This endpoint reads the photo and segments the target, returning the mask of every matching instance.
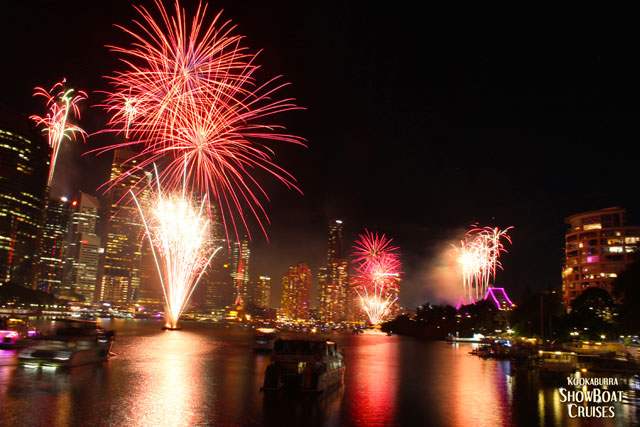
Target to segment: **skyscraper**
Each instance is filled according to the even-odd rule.
[[[49,147],[28,118],[0,107],[0,281],[9,281],[32,288],[35,284],[37,262],[41,232],[48,168]]]
[[[77,196],[71,203],[71,215],[68,234],[65,246],[65,264],[63,270],[63,280],[59,294],[65,296],[77,295],[82,297],[86,303],[95,301],[95,296],[97,283],[100,251],[100,239],[97,233],[100,209],[100,204],[97,198],[79,191]]]
[[[45,210],[44,225],[41,243],[39,261],[37,281],[37,289],[46,292],[58,295],[62,288],[62,274],[63,270],[65,241],[68,235],[71,203],[65,198],[59,199],[49,199]]]
[[[140,203],[144,204],[148,195],[148,184],[151,176],[138,167],[139,160],[126,161],[138,153],[124,149],[116,149],[114,153],[110,178],[112,184],[107,193],[107,215],[103,243],[105,250],[101,275],[100,300],[120,304],[126,304],[136,299],[140,285],[142,261],[142,250],[143,236],[145,229],[137,207],[129,195],[129,189],[136,187],[138,190],[137,197]],[[115,183],[124,173],[125,178]]]
[[[366,322],[366,314],[364,310],[359,296],[357,290],[358,283],[356,281],[354,277],[350,277],[349,284],[347,290],[347,296],[346,319],[348,322],[357,323]]]
[[[327,266],[321,269],[318,276],[319,282],[319,294],[318,315],[321,321],[331,323],[335,323],[346,320],[346,313],[347,293],[349,261],[343,258],[342,236],[343,226],[341,220],[336,219],[329,222],[328,250],[328,258]]]
[[[329,221],[328,255],[328,264],[331,265],[335,260],[339,260],[343,259],[343,249],[342,240],[343,226],[342,220],[335,219]]]
[[[249,303],[249,265],[250,255],[249,242],[247,238],[245,238],[238,241],[233,242],[232,247],[232,266],[231,275],[235,288],[235,304],[243,306]]]
[[[269,307],[270,296],[271,278],[267,276],[259,276],[255,289],[254,304],[259,307]]]
[[[287,318],[294,320],[309,320],[310,310],[311,282],[311,272],[309,268],[305,263],[301,262],[295,266],[290,267],[287,275],[283,279],[283,286],[282,307]]]

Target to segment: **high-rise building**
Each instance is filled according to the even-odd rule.
[[[243,306],[249,303],[249,265],[250,255],[249,242],[247,238],[245,238],[232,243],[232,266],[231,275],[235,288],[235,304]]]
[[[36,272],[43,215],[48,170],[49,148],[46,142],[27,117],[0,107],[0,281],[9,281],[29,287],[35,287]]]
[[[330,265],[336,260],[340,260],[344,259],[343,254],[342,236],[343,230],[343,224],[342,220],[336,219],[329,221],[328,255],[328,265]]]
[[[141,255],[140,282],[140,286],[137,293],[136,303],[151,307],[160,307],[164,305],[164,294],[160,277],[158,272],[154,255],[147,237],[144,237],[142,242]]]
[[[306,264],[302,262],[295,266],[289,267],[288,274],[283,277],[283,285],[282,306],[285,316],[292,320],[309,320],[310,310],[311,286],[311,272],[309,268]]]
[[[98,281],[98,272],[100,253],[100,239],[97,233],[100,209],[100,204],[97,198],[80,191],[71,204],[71,214],[68,233],[65,245],[65,263],[63,269],[63,276],[62,285],[59,291],[59,295],[66,296],[76,295],[82,297],[86,303],[95,301],[96,288]]]
[[[128,193],[131,188],[136,188],[138,201],[143,205],[146,201],[148,194],[148,184],[151,179],[150,175],[138,166],[139,160],[130,160],[138,153],[124,149],[116,149],[114,153],[110,178],[111,186],[107,193],[107,215],[103,240],[104,252],[103,265],[101,269],[100,300],[118,304],[127,304],[137,299],[140,286],[142,263],[142,249],[144,230],[144,225],[136,204],[131,198]]]
[[[357,291],[358,284],[354,277],[350,277],[349,284],[347,290],[347,297],[346,320],[352,323],[362,323],[366,321],[366,314],[362,306],[362,303]]]
[[[640,240],[640,227],[626,225],[626,210],[620,207],[612,207],[606,209],[575,214],[564,220],[570,227],[566,234],[565,266],[562,274],[563,282],[563,301],[568,306],[581,292],[590,287],[599,287],[612,292],[612,283],[620,272],[632,261],[631,257]]]
[[[46,292],[51,293],[56,295],[60,294],[62,287],[62,277],[64,258],[64,243],[68,234],[71,203],[64,197],[60,199],[49,199],[46,206],[40,251],[37,282],[37,289]]]
[[[329,221],[328,254],[328,259],[327,266],[320,269],[318,276],[319,284],[318,316],[321,321],[331,323],[337,323],[346,320],[347,293],[349,262],[343,258],[342,235],[343,226],[342,221],[337,219]]]
[[[291,309],[292,305],[292,298],[293,294],[290,288],[289,274],[288,273],[283,276],[281,281],[282,285],[282,293],[281,302],[280,306],[283,313],[286,318],[290,318]]]
[[[254,304],[259,307],[269,307],[270,297],[271,278],[267,276],[259,276],[257,283],[256,281],[254,300]]]

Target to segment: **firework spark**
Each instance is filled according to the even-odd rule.
[[[141,168],[157,163],[163,167],[159,178],[164,188],[175,189],[181,185],[184,160],[187,164],[187,181],[193,192],[209,195],[217,201],[227,237],[231,225],[237,237],[239,223],[250,234],[246,218],[249,213],[256,218],[264,233],[264,222],[268,217],[260,202],[269,198],[253,174],[260,169],[274,176],[288,187],[297,189],[294,178],[273,162],[273,151],[264,144],[272,142],[286,142],[304,145],[301,138],[277,131],[283,127],[268,123],[272,115],[297,108],[293,99],[276,99],[276,92],[288,83],[279,83],[279,76],[258,85],[255,75],[260,66],[255,64],[257,56],[241,45],[242,36],[232,34],[235,29],[229,22],[222,23],[219,13],[208,26],[205,20],[206,6],[199,6],[190,24],[185,12],[175,0],[175,16],[170,15],[160,1],[155,0],[160,17],[157,21],[145,7],[135,7],[141,16],[136,30],[122,29],[135,40],[130,47],[110,47],[119,56],[127,68],[108,78],[112,86],[102,107],[110,114],[109,131],[124,134],[128,141],[97,150],[102,152],[126,146],[142,146],[142,151],[137,157]]]
[[[489,287],[491,279],[495,277],[497,269],[503,269],[499,259],[502,252],[506,252],[502,238],[511,244],[511,240],[507,233],[512,227],[503,229],[487,227],[481,228],[476,227],[467,232],[465,239],[460,242],[460,246],[455,248],[457,264],[462,277],[463,297],[466,302],[478,301],[484,297]]]
[[[49,144],[52,150],[51,155],[48,179],[48,186],[51,186],[55,170],[59,149],[64,139],[75,140],[78,133],[84,141],[86,133],[83,129],[69,122],[70,116],[80,119],[80,112],[78,104],[87,98],[86,92],[79,91],[74,95],[74,89],[65,89],[66,78],[61,81],[57,83],[48,91],[41,87],[35,87],[33,96],[40,96],[45,98],[48,110],[47,114],[43,117],[35,115],[30,116],[38,125],[43,127],[43,132],[47,133]]]
[[[205,195],[198,209],[195,202],[184,192],[163,192],[157,180],[157,192],[145,209],[141,205],[132,190],[131,193],[140,212],[151,246],[162,285],[167,306],[166,315],[166,327],[172,329],[177,328],[179,318],[193,292],[211,260],[220,248],[213,250],[209,244],[208,234],[210,229],[209,222],[203,210],[207,199]]]
[[[366,230],[364,234],[360,235],[354,246],[353,261],[356,266],[356,280],[357,284],[356,291],[360,298],[363,307],[372,325],[377,325],[388,315],[393,304],[397,299],[399,278],[401,266],[399,256],[396,252],[398,248],[390,246],[392,239],[387,240],[385,235],[379,236]]]

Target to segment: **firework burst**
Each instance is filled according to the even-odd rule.
[[[145,226],[161,281],[167,306],[165,327],[171,329],[177,328],[179,318],[193,292],[211,260],[220,248],[213,250],[209,243],[209,222],[204,211],[206,195],[197,209],[195,201],[184,192],[162,192],[158,180],[156,194],[151,199],[148,206],[143,207],[131,191]]]
[[[78,134],[84,140],[86,134],[85,131],[76,125],[70,123],[69,118],[74,117],[80,119],[80,112],[78,104],[87,98],[86,92],[79,91],[74,96],[74,90],[65,88],[66,78],[61,81],[57,83],[48,91],[41,87],[34,88],[34,97],[39,96],[45,98],[48,111],[44,117],[33,115],[29,117],[36,122],[38,126],[41,126],[48,137],[48,143],[52,150],[51,154],[48,181],[48,186],[51,186],[55,170],[59,150],[61,145],[65,139],[71,140],[75,140]]]
[[[475,227],[471,229],[460,243],[460,247],[455,247],[455,255],[459,270],[462,276],[463,297],[467,303],[477,301],[484,297],[489,287],[491,279],[495,277],[497,269],[503,269],[499,259],[501,253],[506,252],[502,239],[511,244],[511,240],[507,233],[512,227],[501,230],[497,228],[486,227],[482,228]]]
[[[386,235],[379,236],[366,230],[364,234],[360,235],[354,246],[353,261],[356,266],[356,291],[360,298],[362,306],[372,325],[377,325],[388,315],[393,304],[397,299],[399,278],[401,266],[397,252],[397,247],[390,246],[392,239],[387,240]]]
[[[160,17],[157,21],[144,7],[135,7],[142,17],[135,30],[121,28],[135,40],[129,47],[110,47],[119,56],[127,68],[108,78],[112,86],[103,105],[110,116],[109,131],[123,134],[128,140],[96,151],[102,152],[125,146],[142,147],[138,165],[144,168],[156,162],[162,168],[158,179],[166,189],[176,189],[181,185],[184,163],[186,158],[186,181],[193,192],[209,195],[218,202],[226,234],[232,227],[237,237],[239,224],[250,234],[246,220],[247,214],[255,217],[264,233],[264,221],[269,221],[260,201],[269,198],[254,175],[256,170],[266,171],[291,188],[295,188],[295,178],[273,162],[273,151],[264,144],[275,142],[303,143],[301,138],[277,131],[283,127],[269,123],[271,115],[298,108],[292,99],[276,99],[276,92],[288,83],[279,83],[278,76],[259,85],[255,75],[260,66],[255,64],[257,56],[241,45],[243,37],[232,33],[236,27],[222,21],[219,13],[208,26],[205,20],[206,6],[199,6],[191,22],[176,0],[174,16],[170,15],[161,2],[155,0]]]

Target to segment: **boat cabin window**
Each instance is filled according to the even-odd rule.
[[[277,340],[274,344],[274,352],[281,354],[294,354],[303,355],[326,354],[325,343],[320,341],[307,341],[285,340]]]
[[[92,345],[90,341],[78,341],[77,346],[77,348],[80,350],[84,350],[89,349],[93,346]]]

